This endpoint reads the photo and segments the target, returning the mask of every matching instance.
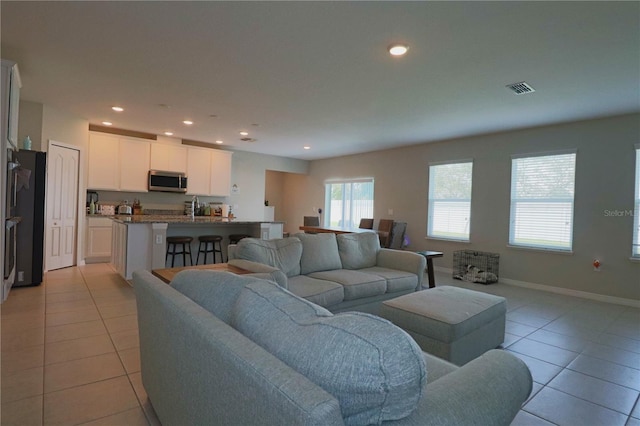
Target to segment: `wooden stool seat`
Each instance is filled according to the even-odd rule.
[[[189,254],[190,265],[194,265],[193,264],[190,245],[194,238],[187,236],[171,236],[166,238],[167,246],[167,250],[165,260],[166,263],[170,254],[172,258],[171,267],[174,267],[176,255],[182,254],[183,260],[183,266],[187,266],[186,263],[186,254]],[[181,251],[178,251],[178,246],[181,246]]]
[[[213,264],[217,263],[216,260],[216,253],[220,253],[221,264],[225,262],[224,261],[221,244],[223,237],[219,235],[204,235],[198,237],[199,242],[199,246],[197,256],[196,264],[199,264],[199,259],[200,253],[204,253],[204,264],[208,263],[207,262],[207,254],[212,252],[213,260]],[[209,244],[211,244],[211,248],[209,248]],[[217,248],[215,247],[217,242]]]

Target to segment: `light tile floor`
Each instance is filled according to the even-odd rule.
[[[135,298],[132,288],[106,264],[96,264],[48,272],[42,286],[13,289],[7,301],[1,305],[1,425],[81,424],[102,425],[159,425],[141,382]],[[533,391],[512,425],[617,425],[640,426],[640,309],[605,303],[500,284],[486,286],[458,281],[443,273],[436,273],[437,285],[455,285],[506,297],[508,302],[507,331],[504,348],[527,362],[534,379]]]
[[[67,268],[46,273],[43,286],[13,288],[6,302],[0,305],[1,333],[1,425],[128,425],[160,425],[149,402],[141,382],[138,335],[134,289],[105,263]]]

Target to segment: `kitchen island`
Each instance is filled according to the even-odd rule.
[[[131,279],[134,270],[148,270],[165,268],[165,261],[167,245],[165,240],[169,236],[189,236],[194,238],[191,247],[193,261],[196,262],[198,247],[198,236],[205,235],[219,235],[223,237],[222,251],[225,259],[230,234],[246,234],[257,238],[268,239],[283,238],[283,222],[250,221],[207,216],[165,215],[120,215],[111,217],[113,222],[111,262],[119,274],[126,279]],[[176,266],[182,266],[182,259],[180,255],[176,259]]]

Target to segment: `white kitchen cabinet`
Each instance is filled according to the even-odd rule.
[[[113,237],[111,259],[111,263],[116,271],[125,279],[130,280],[134,271],[143,270],[149,270],[155,267],[160,267],[153,264],[154,247],[162,247],[162,254],[157,253],[161,259],[160,262],[164,261],[164,245],[152,245],[153,229],[152,224],[126,224],[121,222],[113,221]]]
[[[232,152],[226,151],[203,148],[188,148],[188,179],[187,194],[192,195],[217,196],[226,196],[230,195],[231,178],[231,160]]]
[[[188,151],[187,161],[188,167],[187,175],[188,179],[187,190],[187,195],[201,195],[206,196],[210,195],[211,175],[211,157],[209,149],[189,148]]]
[[[117,273],[124,277],[126,276],[127,256],[127,226],[122,223],[112,221],[112,238],[111,259],[111,263]]]
[[[141,141],[123,138],[119,138],[119,156],[120,160],[119,165],[120,182],[119,191],[144,192],[148,192],[148,177],[150,153],[150,143],[146,141]]]
[[[110,260],[112,249],[112,220],[105,217],[87,216],[87,222],[86,241],[85,262],[88,263],[103,262]]]
[[[152,143],[151,146],[150,165],[150,169],[185,173],[187,172],[187,147],[160,143]]]
[[[88,184],[88,189],[140,192],[148,192],[148,174],[150,158],[150,143],[146,140],[121,137],[114,135],[97,132],[90,132],[89,139]]]
[[[211,154],[210,195],[215,196],[230,196],[231,180],[231,172],[232,152],[220,150],[211,150]]]
[[[115,190],[119,190],[119,138],[116,136],[97,132],[89,134],[88,177],[88,189]]]

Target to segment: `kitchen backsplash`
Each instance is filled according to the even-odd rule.
[[[139,201],[145,214],[184,214],[184,203],[193,200],[191,195],[157,192],[141,193],[125,192],[105,191],[96,191],[98,194],[98,203],[104,205],[112,205],[116,206],[122,204],[125,200],[132,206],[135,198]],[[198,196],[199,202],[207,204],[213,202],[228,203],[227,197],[210,197]]]

